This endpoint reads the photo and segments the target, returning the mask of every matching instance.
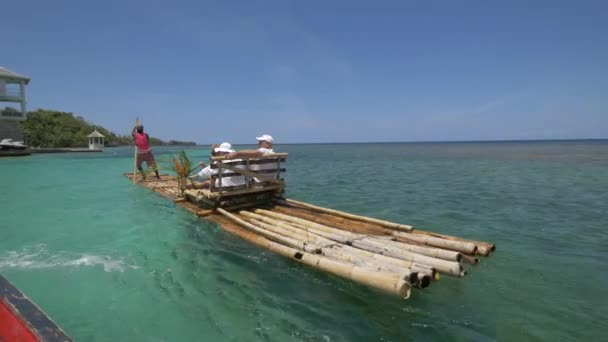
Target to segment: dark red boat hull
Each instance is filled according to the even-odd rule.
[[[0,275],[0,341],[4,342],[15,341],[29,342],[33,341],[56,342],[71,341],[73,340],[28,298],[5,278]]]

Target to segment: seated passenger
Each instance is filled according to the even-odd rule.
[[[265,156],[269,154],[274,153],[273,146],[274,139],[269,135],[265,134],[261,136],[256,138],[259,148],[255,150],[244,150],[236,152],[230,152],[226,157],[231,159],[237,157],[244,158],[253,158]],[[250,170],[253,171],[274,170],[268,173],[258,173],[261,175],[274,178],[276,175],[277,163],[269,163],[267,164],[253,164],[250,166]],[[263,179],[254,177],[255,182],[263,182]]]
[[[252,158],[259,157],[275,152],[272,148],[273,140],[272,136],[264,134],[264,135],[255,138],[257,139],[259,148],[255,150],[243,150],[235,152],[232,152],[227,155],[227,158],[231,159],[239,157],[242,158]]]
[[[218,168],[211,168],[211,165],[206,165],[202,162],[198,165],[204,168],[200,172],[190,178],[201,177],[207,179],[201,184],[203,188],[208,188],[210,183],[211,176],[218,174]],[[211,156],[224,156],[234,151],[230,143],[225,142],[219,145],[212,145]],[[227,187],[241,185],[245,184],[245,177],[241,175],[237,176],[227,177],[221,178],[222,187]],[[247,166],[241,165],[234,165],[235,168],[243,169]],[[233,173],[233,171],[224,168],[223,173]],[[216,179],[214,186],[219,188],[219,179]],[[238,160],[225,160],[226,162],[235,161],[240,161]]]

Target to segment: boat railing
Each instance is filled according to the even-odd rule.
[[[281,175],[287,170],[284,166],[288,153],[277,153],[261,157],[227,160],[223,157],[210,157],[210,167],[216,172],[210,177],[209,188],[201,189],[189,189],[184,192],[185,197],[203,207],[219,207],[248,206],[267,202],[282,198],[286,184]],[[239,185],[228,185],[236,182]],[[228,183],[228,176],[232,178]]]
[[[210,158],[210,167],[216,170],[215,174],[211,176],[209,192],[224,196],[271,190],[276,190],[283,189],[285,185],[284,179],[280,175],[287,170],[282,166],[286,161],[287,153],[276,153],[260,157],[252,158],[244,158],[233,160],[226,160],[223,156]],[[242,177],[239,181],[240,185],[232,186],[227,186],[223,180],[228,177]]]

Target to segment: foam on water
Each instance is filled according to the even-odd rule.
[[[38,244],[38,245],[26,247],[18,251],[8,251],[0,255],[0,272],[11,268],[24,270],[31,269],[66,268],[83,267],[83,266],[96,267],[101,266],[105,272],[124,272],[126,268],[135,269],[139,268],[137,265],[127,264],[121,259],[116,259],[109,256],[104,256],[85,254],[78,255],[73,253],[65,252],[50,253],[45,244]]]

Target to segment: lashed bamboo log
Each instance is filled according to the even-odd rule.
[[[196,216],[202,217],[207,216],[213,213],[215,211],[211,209],[201,209],[196,212]]]
[[[430,247],[438,247],[458,251],[469,252],[476,247],[467,242],[449,242],[442,239],[438,240],[428,239],[415,237],[408,239],[411,235],[407,235],[403,232],[398,232],[394,230],[378,227],[374,228],[370,227],[361,227],[353,226],[354,221],[347,222],[343,219],[332,217],[328,215],[319,213],[315,214],[298,211],[294,213],[293,208],[286,209],[288,208],[276,206],[274,210],[325,225],[331,225],[351,231],[359,231],[363,229],[365,231],[370,231],[374,234],[384,234],[391,235],[399,241],[412,245],[416,245]],[[439,242],[434,245],[429,244],[428,241],[435,241]],[[379,229],[387,229],[384,231],[376,231]],[[417,232],[414,229],[412,233]]]
[[[291,223],[295,223],[300,225],[306,228],[314,228],[330,233],[338,233],[336,232],[347,234],[352,233],[347,231],[342,230],[323,224],[319,223],[303,218],[295,216],[273,211],[264,209],[257,209],[253,211],[257,214],[273,218],[273,219],[280,220]]]
[[[429,247],[424,247],[401,242],[395,241],[374,237],[362,237],[358,239],[362,242],[380,246],[387,246],[402,250],[443,260],[459,262],[462,258],[462,254],[459,252],[437,248]]]
[[[470,264],[475,264],[479,263],[479,259],[473,256],[467,255],[462,255],[462,261],[467,263]]]
[[[234,223],[222,215],[214,215],[208,218],[208,219],[222,226],[225,230],[261,247],[282,255],[288,257],[293,258],[297,261],[320,269],[329,273],[335,273],[322,267],[318,267],[314,264],[310,264],[307,260],[301,260],[301,256],[295,248],[291,254],[286,254],[284,246],[282,245],[267,239],[258,234],[248,230],[244,229],[239,225]],[[418,287],[426,287],[432,277],[425,273],[426,270],[420,267],[423,266],[416,266],[416,268],[421,268],[423,272],[418,274]],[[399,295],[405,299],[409,298],[411,286],[407,284],[409,287],[405,289],[407,292]],[[392,291],[381,288],[379,289],[391,292]],[[407,283],[408,280],[406,276],[404,279]],[[363,281],[364,285],[371,286],[364,282]],[[417,276],[412,274],[412,278]],[[340,273],[335,275],[342,276]],[[373,281],[376,279],[372,279],[369,281]],[[358,280],[350,279],[356,281]]]
[[[427,245],[419,244],[406,243],[399,241],[393,241],[394,237],[387,237],[372,235],[367,235],[346,231],[332,227],[328,232],[341,235],[350,240],[356,239],[362,242],[368,242],[371,244],[392,246],[399,249],[436,258],[451,261],[459,261],[463,258],[460,252],[431,247]],[[301,229],[307,229],[303,225]],[[294,225],[298,225],[297,223],[293,223]]]
[[[269,241],[265,244],[267,248],[275,252],[289,257],[300,262],[325,271],[383,291],[397,295],[405,299],[409,298],[411,291],[411,286],[401,277],[388,273],[370,271],[356,266],[350,265],[321,256],[308,253],[267,240]],[[225,216],[234,222],[241,225],[246,226],[251,225],[240,219],[234,215],[218,207],[218,212]]]
[[[341,248],[346,250],[350,253],[354,253],[366,258],[371,258],[382,264],[394,265],[396,267],[409,269],[427,275],[433,279],[438,279],[437,272],[433,267],[397,258],[392,257],[345,245],[339,245]],[[311,231],[304,227],[298,227],[297,223],[276,220],[249,212],[241,211],[240,214],[247,217],[248,216],[278,227],[284,227],[291,230],[295,229],[300,231],[300,236],[310,241],[311,237],[316,236],[314,237],[325,239],[326,243],[323,245],[335,245],[335,241],[327,239]]]
[[[466,272],[458,262],[448,261],[406,251],[390,246],[383,246],[371,244],[367,242],[361,242],[357,240],[350,240],[332,232],[333,228],[288,215],[268,211],[266,210],[258,209],[254,212],[285,220],[286,221],[298,223],[304,226],[308,229],[316,234],[321,235],[332,240],[348,244],[354,247],[397,258],[431,266],[437,269],[438,271],[451,276],[460,277],[466,275]]]
[[[273,241],[284,244],[293,248],[304,251],[309,252],[315,252],[318,248],[316,245],[310,244],[305,241],[298,240],[284,235],[276,232],[266,230],[245,221],[232,214],[229,213],[223,209],[219,208],[218,211],[232,220],[248,229],[257,233]]]
[[[368,231],[371,229],[382,233],[383,234],[388,234],[392,229],[373,223],[356,220],[334,215],[330,213],[324,213],[316,210],[295,205],[283,201],[282,205],[275,206],[275,209],[284,213],[295,216],[304,215],[306,219],[317,218],[328,223],[334,224],[339,228],[351,231],[357,231],[362,229]]]
[[[355,220],[377,224],[388,228],[405,231],[409,231],[413,230],[413,227],[409,225],[405,225],[382,220],[367,217],[348,213],[336,210],[325,208],[302,202],[290,199],[285,199],[288,203],[312,209],[318,211],[344,217]]]
[[[273,251],[269,246],[269,244],[275,243],[262,236],[249,230],[247,230],[222,215],[211,215],[206,217],[206,219],[219,225],[227,231],[249,242],[259,246]],[[429,279],[440,280],[440,274],[432,267],[427,265],[423,265],[374,253],[359,249],[352,248],[354,251],[378,260],[379,262],[383,262],[389,264],[394,263],[399,267],[410,268],[413,272],[418,272],[424,276],[419,276],[419,280]],[[192,208],[185,208],[191,210],[191,209]]]
[[[440,278],[440,274],[434,267],[427,265],[423,265],[416,263],[412,263],[411,269],[420,273],[427,275],[432,279],[435,280],[439,280]],[[373,254],[378,256],[382,256],[384,255],[377,254]],[[402,259],[398,259],[396,260],[400,260]]]
[[[377,235],[390,236],[394,230],[389,228],[383,227],[370,223],[339,217],[334,215],[317,212],[310,209],[293,206],[286,206],[276,205],[271,211],[283,213],[288,215],[302,218],[317,223],[334,227],[346,231],[364,234],[372,234]]]
[[[495,250],[495,247],[490,248],[486,246],[478,244],[477,245],[477,254],[483,256],[487,256],[489,255],[491,251]]]
[[[375,234],[392,234],[393,230],[376,226],[369,223],[360,222],[320,213],[314,213],[308,209],[302,208],[280,206],[276,206],[271,209],[275,212],[283,213],[287,215],[294,216],[324,225],[331,224],[332,231],[335,226],[337,231],[343,233],[348,233],[352,231],[362,231],[370,232],[370,227],[373,238],[390,239],[394,239],[399,241],[399,239],[391,236],[377,235]],[[440,275],[432,266],[424,265],[423,267],[427,268],[423,273],[427,274],[431,279],[440,280]],[[405,263],[405,260],[390,257],[380,254],[376,254],[380,251],[371,252],[361,249],[355,249],[363,253],[370,253],[372,258],[378,258],[385,257],[391,260],[399,260]],[[430,249],[428,245],[408,240],[409,245],[423,246]],[[298,224],[293,222],[288,222],[292,225],[307,230],[307,228]],[[454,253],[458,255],[458,260],[460,257],[460,252],[442,250],[450,253]],[[358,226],[353,230],[353,224]],[[444,258],[449,261],[452,258]]]
[[[336,242],[316,234],[312,232],[308,232],[290,225],[285,222],[281,222],[274,220],[246,211],[242,211],[238,213],[246,220],[260,228],[298,240],[308,247],[312,246],[312,250],[306,250],[312,253],[319,252],[330,257],[344,261],[354,263],[360,266],[365,266],[380,270],[384,268],[388,270],[399,272],[402,274],[406,273],[419,272],[410,270],[411,263],[407,264],[402,263],[398,264],[394,262],[381,262],[379,263],[369,255],[365,255],[354,248],[340,244],[336,244]],[[385,257],[383,261],[387,261],[389,257]]]
[[[412,232],[417,234],[434,236],[450,240],[461,241],[473,243],[477,245],[478,249],[477,251],[479,255],[487,256],[496,249],[495,244],[488,242],[466,239],[455,236],[427,231],[417,229]]]
[[[367,234],[375,239],[389,239],[397,243],[404,243],[409,246],[416,246],[435,249],[442,252],[434,252],[422,250],[417,251],[411,248],[407,250],[446,260],[453,260],[460,261],[462,257],[461,252],[443,249],[399,236],[392,235],[395,230],[374,226],[368,223],[360,222],[311,211],[310,209],[302,208],[280,206],[276,206],[271,209],[275,212],[283,213],[287,215],[298,217],[306,220],[337,228],[339,232],[347,233],[352,232],[356,234]],[[465,261],[472,264],[479,261],[474,258],[469,258]],[[412,233],[416,233],[415,229]]]
[[[418,276],[418,287],[423,288],[430,286],[430,284],[433,279],[433,278],[423,273],[419,273]]]
[[[424,235],[428,235],[440,238],[457,241],[472,243],[477,246],[476,254],[486,256],[491,252],[495,250],[495,244],[487,242],[467,239],[461,238],[456,236],[452,236],[438,233],[425,231],[417,229],[412,229],[411,232],[417,234]],[[292,203],[302,203],[301,208],[307,208],[312,210],[315,206],[305,203],[293,200],[287,199],[286,203],[294,202]],[[352,226],[354,222],[347,222],[336,217],[332,218],[327,217],[324,219],[330,220],[334,220],[343,224],[350,225]],[[277,210],[284,211],[284,207],[277,207]],[[343,226],[339,228],[345,228],[349,230],[354,230]],[[318,222],[321,220],[315,219],[314,222]],[[300,214],[308,216],[303,213]],[[368,223],[372,223],[370,220]],[[325,208],[317,207],[323,209]]]
[[[416,262],[383,254],[381,248],[369,245],[365,246],[364,243],[354,245],[360,247],[364,246],[365,248],[359,248],[340,243],[337,246],[351,253],[357,254],[363,257],[372,259],[381,264],[388,265],[393,265],[397,267],[402,267],[428,275],[430,278],[439,280],[439,274],[434,267]],[[301,229],[308,232],[308,234],[314,234],[314,231],[311,231],[304,227],[302,227],[295,223],[292,223],[294,227]],[[335,247],[337,240],[336,240],[330,240]]]
[[[427,235],[423,235],[410,233],[398,232],[393,232],[393,236],[403,237],[402,238],[419,242],[429,245],[462,252],[468,254],[474,255],[477,251],[477,247],[474,243],[459,241],[445,239]]]
[[[352,253],[342,245],[313,234],[306,236],[296,231],[281,228],[274,225],[267,224],[245,215],[244,220],[256,226],[262,230],[265,230],[285,236],[285,241],[289,240],[288,245],[295,248],[299,248],[301,246],[304,251],[314,254],[320,254],[335,260],[351,264],[374,271],[381,271],[391,273],[402,276],[410,284],[417,287],[428,286],[426,279],[431,279],[430,275],[427,275],[408,268],[399,267],[392,264],[380,264],[369,258],[365,258],[360,255]],[[299,243],[290,242],[295,240]]]

